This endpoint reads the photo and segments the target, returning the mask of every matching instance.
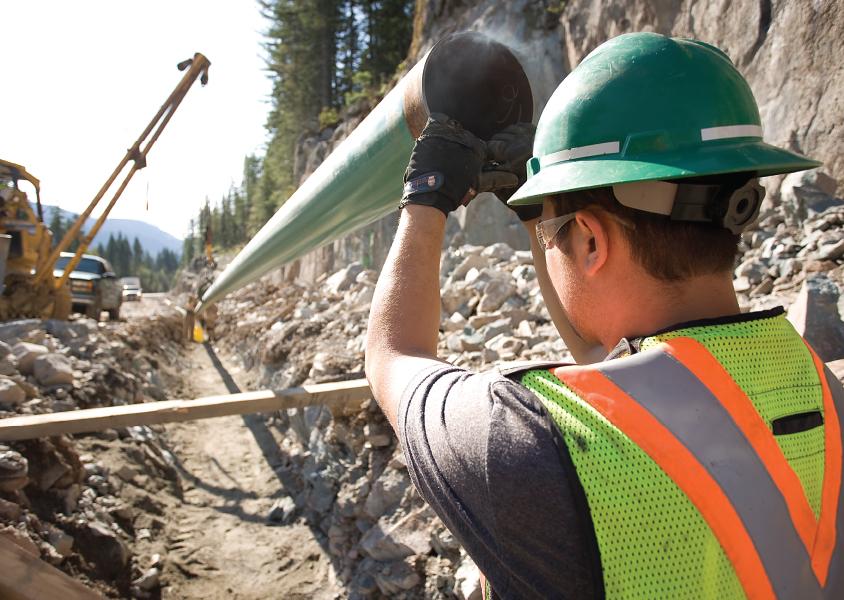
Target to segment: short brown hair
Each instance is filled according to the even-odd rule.
[[[633,228],[621,227],[635,259],[654,277],[663,281],[674,282],[696,276],[722,273],[733,269],[739,238],[728,229],[712,224],[687,222],[672,220],[667,216],[632,209],[621,204],[617,201],[610,186],[560,194],[551,198],[558,216],[595,206],[632,224]]]

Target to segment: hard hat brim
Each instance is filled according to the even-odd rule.
[[[793,172],[819,167],[821,163],[795,153],[758,141],[729,144],[704,145],[681,152],[675,152],[656,155],[642,155],[634,157],[604,156],[561,162],[544,167],[517,190],[507,203],[512,206],[540,204],[546,196],[567,192],[639,181],[667,180],[741,172],[754,172],[759,177]]]

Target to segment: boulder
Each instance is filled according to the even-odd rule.
[[[508,261],[514,255],[514,251],[507,243],[499,242],[490,245],[483,250],[481,255],[497,261]]]
[[[364,504],[363,510],[365,514],[374,520],[378,519],[386,513],[394,509],[400,502],[410,484],[406,474],[395,470],[385,470],[372,486]]]
[[[0,359],[4,358],[11,354],[12,350],[11,346],[4,341],[0,340]]]
[[[44,386],[67,385],[72,384],[74,380],[73,369],[72,365],[67,356],[55,353],[50,353],[37,356],[33,362],[32,371],[37,381]]]
[[[455,593],[460,600],[481,600],[482,596],[480,582],[480,573],[474,562],[467,556],[460,564],[455,573]]]
[[[276,501],[271,508],[268,514],[268,520],[275,523],[287,524],[291,522],[296,509],[296,506],[294,500],[288,496],[286,496]]]
[[[13,346],[21,340],[29,338],[33,331],[40,329],[41,325],[41,321],[36,319],[10,321],[5,323],[0,323],[0,339]]]
[[[19,342],[13,346],[12,351],[16,359],[19,371],[25,374],[32,374],[33,364],[36,358],[49,352],[48,348],[42,345],[25,342]]]
[[[835,198],[837,184],[836,180],[819,170],[794,172],[785,177],[780,187],[781,206],[788,222],[798,226],[810,216],[822,212],[830,207],[842,202]]]
[[[788,310],[788,319],[818,354],[825,363],[844,358],[844,327],[838,309],[839,290],[835,283],[822,274],[813,274],[806,279],[795,301]]]
[[[375,580],[379,589],[387,597],[395,597],[402,592],[412,589],[421,583],[421,578],[412,565],[405,561],[396,561],[387,565],[375,574]]]
[[[335,294],[346,290],[355,282],[357,277],[364,269],[360,263],[354,263],[342,269],[341,269],[326,279],[323,285]]]
[[[430,520],[430,511],[424,508],[410,513],[394,524],[390,523],[386,517],[383,517],[361,537],[360,548],[367,555],[376,560],[388,562],[402,559],[409,556],[427,554],[431,549],[431,537],[426,520]]]
[[[86,559],[94,563],[103,575],[110,578],[117,578],[124,572],[130,557],[130,552],[125,542],[111,529],[105,523],[98,521],[84,521],[79,524],[79,529],[74,537],[78,542],[77,547]]]
[[[8,377],[0,375],[0,404],[10,406],[18,405],[26,400],[26,392],[14,381]]]
[[[493,279],[486,284],[483,291],[483,295],[478,306],[478,312],[484,313],[497,311],[516,291],[511,282],[503,279]]]
[[[0,446],[0,492],[14,492],[23,488],[29,483],[28,472],[29,471],[27,459],[18,452],[12,450],[5,446]]]

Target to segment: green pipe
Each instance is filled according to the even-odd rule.
[[[488,139],[496,132],[513,123],[532,120],[533,102],[529,84],[520,63],[505,46],[475,32],[451,35],[438,42],[278,210],[205,292],[199,310],[284,264],[379,219],[396,209],[402,190],[402,179],[414,142],[431,112],[443,112],[457,119],[468,129],[483,139]]]

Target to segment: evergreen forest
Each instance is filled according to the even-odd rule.
[[[260,0],[259,6],[268,23],[265,46],[268,75],[272,81],[271,111],[266,124],[268,142],[264,156],[247,156],[244,160],[242,184],[231,188],[225,196],[216,201],[207,200],[192,223],[183,248],[182,263],[187,265],[203,254],[206,236],[217,250],[242,246],[274,213],[295,190],[293,159],[296,142],[305,134],[314,134],[338,122],[344,108],[365,101],[371,102],[383,95],[397,71],[401,71],[412,37],[414,1],[410,0]]]

